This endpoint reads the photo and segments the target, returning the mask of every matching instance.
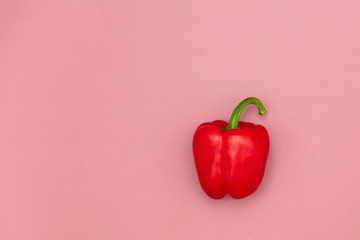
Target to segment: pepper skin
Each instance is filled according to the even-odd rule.
[[[266,111],[262,103],[256,98],[247,98],[236,107],[230,119],[229,124],[227,122],[220,120],[201,124],[197,129],[194,135],[193,142],[193,150],[195,163],[199,179],[201,186],[208,196],[214,199],[222,199],[227,193],[232,197],[236,199],[240,199],[248,196],[256,191],[262,180],[264,173],[269,150],[269,136],[267,130],[262,126],[251,123],[239,121],[240,114],[248,104],[255,104],[259,110],[259,114],[264,115]]]

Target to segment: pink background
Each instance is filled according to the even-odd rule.
[[[360,77],[360,1],[312,1],[308,0],[242,1],[203,1],[195,0],[117,1],[113,0],[24,1],[1,0],[0,8],[0,240],[124,239],[360,239],[359,225],[360,213],[360,145],[359,83]],[[209,199],[200,188],[193,161],[191,145],[194,129],[202,122],[218,119],[228,120],[233,109],[240,101],[249,96],[260,97],[269,112],[266,116],[259,116],[254,106],[249,107],[242,116],[242,120],[261,123],[268,129],[271,140],[271,148],[263,183],[255,194],[243,200],[235,200],[227,197],[219,201]]]

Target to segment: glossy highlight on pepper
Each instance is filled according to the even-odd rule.
[[[261,183],[264,173],[269,150],[269,136],[267,130],[262,126],[247,122],[238,121],[243,110],[250,104],[254,104],[258,107],[260,116],[266,114],[266,111],[259,99],[252,97],[244,100],[236,107],[231,116],[229,123],[221,120],[214,121],[201,124],[195,132],[193,140],[193,150],[195,163],[201,187],[210,198],[217,199],[221,199],[227,194],[236,199],[244,198],[254,193]]]

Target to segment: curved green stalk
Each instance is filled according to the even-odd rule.
[[[238,128],[238,122],[241,114],[244,109],[250,104],[254,104],[258,107],[259,111],[259,114],[262,115],[266,114],[266,111],[263,105],[260,100],[254,97],[251,97],[244,100],[240,103],[238,105],[234,110],[232,114],[228,125],[225,129],[226,130]]]

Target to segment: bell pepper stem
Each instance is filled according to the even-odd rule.
[[[228,125],[225,129],[226,130],[232,129],[239,128],[238,125],[239,119],[242,112],[249,104],[255,104],[258,108],[260,116],[266,114],[266,111],[263,105],[260,100],[254,97],[249,97],[251,98],[248,98],[239,103],[237,107],[234,110],[232,114]]]

